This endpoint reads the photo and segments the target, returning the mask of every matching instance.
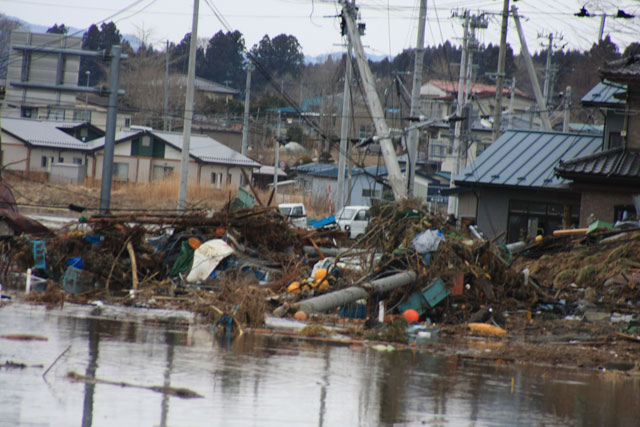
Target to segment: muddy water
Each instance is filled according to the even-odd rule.
[[[147,310],[98,311],[89,307],[68,306],[62,311],[17,304],[0,307],[0,334],[33,334],[46,337],[47,341],[0,340],[0,426],[297,426],[496,425],[558,425],[631,426],[640,423],[640,381],[620,376],[526,367],[484,365],[467,362],[455,357],[444,358],[408,351],[378,351],[368,348],[328,345],[264,336],[250,336],[232,343],[219,342],[205,327],[168,326],[147,317],[190,317],[184,313],[151,312]],[[188,388],[204,397],[187,399],[146,388],[71,381],[66,376],[72,371],[80,375],[141,386],[165,386]],[[4,366],[7,361],[25,364],[24,368]],[[60,357],[43,379],[43,374],[62,352]]]

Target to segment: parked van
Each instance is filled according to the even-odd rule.
[[[351,238],[357,238],[364,234],[369,221],[369,206],[345,206],[336,216],[338,225],[340,229],[347,232],[347,236]]]
[[[283,203],[278,205],[279,210],[282,215],[286,217],[290,221],[292,225],[298,228],[307,229],[307,216],[305,207],[303,203]]]

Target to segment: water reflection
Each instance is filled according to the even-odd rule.
[[[136,321],[121,322],[99,318],[87,308],[71,313],[16,306],[0,308],[0,333],[36,333],[49,337],[48,342],[24,342],[0,340],[0,364],[8,360],[47,367],[70,343],[73,349],[62,358],[47,377],[50,388],[40,378],[43,369],[32,368],[21,371],[0,370],[0,425],[77,425],[80,419],[82,426],[123,425],[289,425],[348,426],[393,425],[636,425],[640,415],[640,380],[613,375],[589,374],[527,366],[502,366],[472,363],[459,357],[433,357],[424,353],[408,351],[379,352],[368,348],[315,344],[288,338],[252,335],[221,345],[206,326],[182,327]],[[69,382],[65,376],[68,371],[83,372],[85,376],[146,386],[185,387],[203,395],[204,399],[184,399],[142,388],[120,387],[108,384]]]

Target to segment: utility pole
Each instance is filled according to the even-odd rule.
[[[506,44],[508,27],[509,5],[509,0],[503,0],[503,5],[501,31],[499,53],[496,86],[494,117],[492,133],[492,140],[495,141],[498,137],[500,133],[500,126],[502,118],[502,107],[503,89],[505,74],[506,50]],[[509,120],[511,121],[511,116]]]
[[[351,41],[347,40],[347,53],[345,61],[345,78],[343,90],[343,97],[340,144],[339,148],[338,167],[337,192],[336,201],[336,212],[339,212],[344,207],[346,160],[347,154],[350,154],[350,146],[348,140],[349,126],[350,128],[351,102],[350,83],[352,76],[352,50]]]
[[[367,104],[371,113],[372,117],[387,170],[389,184],[396,200],[406,199],[407,195],[402,174],[400,170],[388,127],[386,122],[381,104],[376,91],[374,78],[369,67],[361,41],[358,27],[355,22],[355,17],[356,11],[354,6],[350,4],[345,0],[340,0],[343,7],[342,16],[348,32],[349,38],[352,44],[366,97]]]
[[[180,214],[185,212],[187,201],[186,203],[188,184],[191,128],[193,115],[193,106],[195,75],[195,66],[197,38],[198,14],[199,0],[194,0],[194,5],[192,23],[192,30],[190,40],[190,45],[188,67],[188,71],[187,90],[185,104],[182,147],[181,170],[177,211]]]
[[[549,106],[550,94],[551,70],[552,51],[553,43],[553,33],[549,33],[548,36],[549,43],[548,45],[546,62],[545,69],[545,77],[543,89],[543,97],[545,101],[545,106]]]
[[[274,193],[277,202],[278,173],[279,161],[279,147],[281,135],[281,116],[282,106],[278,110],[278,115],[277,132],[275,140],[275,148],[274,172],[273,181],[274,189]],[[283,87],[283,80],[281,80],[281,97],[282,99]]]
[[[572,90],[571,86],[567,86],[564,94],[563,101],[563,109],[564,107],[563,116],[563,132],[565,133],[569,132],[570,117],[571,103]]]
[[[508,124],[508,129],[511,129],[512,127],[514,111],[514,101],[515,93],[516,81],[516,77],[514,76],[511,78],[510,97],[508,112],[509,113]]]
[[[163,127],[165,131],[170,130],[168,122],[168,114],[169,92],[169,42],[167,39],[166,43],[165,62],[165,76],[164,99],[164,107],[163,105],[164,113],[164,120]]]
[[[468,54],[468,44],[470,19],[469,12],[465,10],[464,15],[464,32],[461,56],[457,96],[457,107],[456,116],[460,117],[462,113],[462,107],[464,103],[464,91],[463,86],[465,81],[466,65]],[[450,188],[455,187],[454,183],[455,177],[459,172],[462,148],[461,131],[461,124],[460,120],[456,120],[455,125],[453,151],[454,160],[450,180]],[[450,195],[448,199],[448,214],[457,215],[458,205],[457,196]]]
[[[420,0],[419,18],[417,32],[417,42],[416,46],[411,99],[410,115],[415,118],[419,116],[421,111],[420,98],[420,91],[422,84],[422,80],[424,53],[424,38],[426,18],[426,10],[427,4],[426,0]],[[414,190],[415,172],[417,161],[419,138],[419,130],[416,128],[408,132],[407,151],[408,158],[407,161],[407,169],[405,172],[408,181],[407,186],[409,197],[415,197]]]
[[[249,121],[250,107],[250,97],[251,79],[252,65],[250,61],[247,64],[247,72],[245,90],[245,100],[243,122],[242,142],[241,149],[241,154],[246,155],[248,144]]]
[[[527,45],[526,41],[516,7],[512,5],[512,11],[514,18],[522,49],[521,52],[525,60],[525,64],[530,78],[538,106],[543,127],[547,131],[551,131],[551,125],[547,111],[546,104],[542,95],[531,57]]]
[[[119,85],[119,70],[121,55],[121,45],[113,45],[110,52],[111,60],[109,83],[109,91],[107,115],[102,178],[101,184],[100,207],[100,213],[104,214],[109,210],[110,202],[112,179],[113,163],[113,159],[115,148],[115,132],[117,117],[118,91]]]

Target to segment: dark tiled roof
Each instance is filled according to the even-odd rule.
[[[600,150],[602,143],[602,137],[593,135],[532,131],[508,131],[502,135],[493,143],[469,166],[461,173],[455,177],[455,185],[470,186],[480,185],[485,186],[508,186],[522,188],[534,188],[551,187],[569,183],[565,180],[557,177],[554,172],[554,168],[560,160],[565,160],[594,153]]]
[[[630,150],[625,150],[622,148],[615,148],[603,152],[559,162],[558,166],[555,168],[556,174],[569,179],[578,180],[591,180],[595,179],[602,180],[602,178],[629,180],[640,180],[640,151]]]
[[[612,81],[625,83],[640,80],[640,55],[633,55],[606,63],[605,68],[600,71],[600,73],[604,78]]]

